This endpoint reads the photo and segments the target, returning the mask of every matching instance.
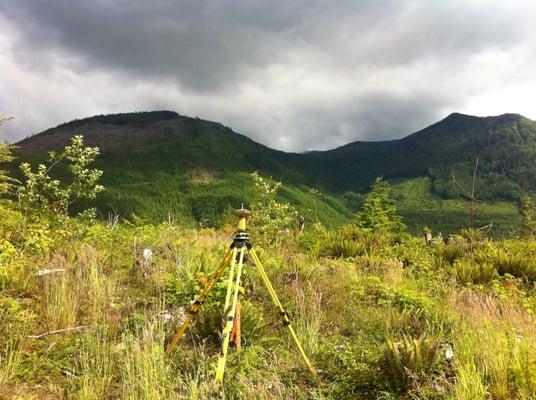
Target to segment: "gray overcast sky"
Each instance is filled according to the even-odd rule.
[[[536,1],[330,1],[231,1],[144,1],[0,0],[0,115],[12,115],[18,118],[2,127],[10,142],[72,119],[105,113],[165,109],[216,121],[274,148],[296,151],[331,148],[356,140],[381,140],[400,137],[432,123],[454,111],[486,116],[513,111],[536,119]]]

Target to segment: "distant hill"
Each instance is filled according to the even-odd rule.
[[[314,205],[321,204],[320,220],[337,223],[346,220],[360,203],[360,193],[366,193],[377,175],[393,180],[428,177],[431,194],[439,198],[458,199],[466,198],[477,157],[478,163],[476,194],[479,199],[485,201],[517,201],[523,192],[534,192],[536,187],[536,123],[518,114],[508,114],[492,117],[477,117],[455,113],[428,127],[402,139],[379,142],[356,142],[328,151],[314,151],[301,154],[283,152],[268,148],[218,123],[184,116],[168,111],[157,111],[97,116],[70,122],[48,130],[19,142],[21,158],[41,157],[48,150],[62,148],[73,134],[83,134],[87,144],[100,146],[102,154],[98,164],[105,172],[105,184],[109,189],[101,201],[100,208],[118,210],[124,213],[136,212],[151,219],[163,218],[170,211],[192,216],[198,220],[219,221],[226,204],[237,205],[241,200],[242,186],[248,196],[250,183],[247,173],[255,171],[286,183],[282,197],[297,204],[312,218]],[[314,187],[325,193],[319,198],[308,197],[307,190]]]
[[[304,178],[302,171],[310,172],[309,167],[315,162],[299,154],[287,153],[271,149],[248,138],[219,123],[184,116],[168,111],[157,111],[96,116],[63,124],[21,141],[17,145],[24,154],[42,154],[50,150],[59,149],[66,145],[73,134],[83,134],[87,145],[99,146],[102,153],[101,159],[129,164],[129,167],[136,168],[142,163],[144,169],[148,168],[152,170],[182,172],[198,169],[207,169],[218,172],[259,171],[284,180],[300,181]]]

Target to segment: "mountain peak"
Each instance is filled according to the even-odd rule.
[[[514,113],[506,113],[494,116],[487,116],[483,117],[466,114],[461,113],[457,112],[453,112],[447,116],[447,117],[437,123],[450,122],[459,122],[476,121],[480,121],[485,120],[493,122],[516,122],[527,118],[520,114]]]
[[[91,123],[96,123],[116,125],[121,125],[137,123],[148,123],[176,119],[182,116],[176,112],[165,110],[160,111],[140,111],[136,112],[120,113],[101,115],[97,115],[90,117],[75,120],[61,124],[57,127],[69,127],[74,128]]]
[[[423,134],[427,136],[431,134],[456,132],[458,134],[462,134],[465,132],[476,130],[480,130],[484,128],[489,129],[493,129],[525,121],[529,121],[531,120],[519,114],[513,113],[507,113],[499,115],[482,117],[455,112],[448,115],[448,116],[432,125],[408,137],[421,137]]]

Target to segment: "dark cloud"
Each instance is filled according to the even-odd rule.
[[[149,2],[118,0],[114,1],[74,2],[68,0],[30,1],[4,0],[0,5],[0,86],[0,113],[15,114],[20,118],[12,127],[11,139],[73,118],[99,113],[145,109],[165,108],[218,120],[268,145],[289,150],[328,148],[354,140],[380,140],[402,136],[426,125],[452,111],[516,111],[498,88],[508,88],[519,99],[518,79],[534,64],[536,45],[531,43],[535,7],[530,3],[481,2],[389,1],[336,2],[330,1],[161,1]]]

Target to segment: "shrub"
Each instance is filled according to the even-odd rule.
[[[260,237],[262,242],[269,243],[277,243],[280,239],[280,234],[283,230],[291,228],[295,221],[297,216],[297,211],[288,203],[281,203],[276,200],[277,192],[281,185],[280,182],[271,183],[255,172],[252,176],[254,183],[256,200],[251,206],[254,212],[251,219],[251,223],[255,226],[257,237]]]
[[[399,393],[405,393],[412,389],[425,384],[433,380],[434,376],[441,368],[441,350],[440,341],[436,338],[425,335],[418,338],[412,338],[408,336],[403,336],[401,341],[396,342],[391,339],[387,339],[384,352],[381,361],[381,368],[385,376],[389,382],[393,390]]]
[[[354,241],[346,239],[342,239],[336,236],[335,237],[329,238],[323,247],[322,255],[330,257],[343,257],[341,258],[355,257],[364,253],[365,247],[361,243]]]
[[[463,257],[471,252],[471,246],[466,242],[458,238],[451,240],[447,243],[441,243],[435,247],[435,251],[438,256],[441,260],[445,260],[447,263],[452,264]]]
[[[4,266],[9,261],[16,255],[16,250],[14,246],[8,241],[3,239],[0,239],[0,267]]]
[[[497,276],[497,270],[493,264],[487,263],[479,263],[472,260],[458,260],[453,265],[452,270],[457,281],[464,284],[485,284],[494,280]]]
[[[375,367],[381,354],[381,347],[377,346],[358,338],[351,341],[344,339],[335,345],[332,343],[322,341],[320,350],[317,357],[317,367],[320,369],[322,376],[332,382],[327,398],[347,399],[364,398],[376,398],[377,392],[381,387],[382,384]],[[362,396],[356,396],[357,393]]]
[[[529,196],[525,196],[521,198],[521,210],[523,233],[529,236],[534,236],[536,233],[536,204],[533,198]]]
[[[94,199],[98,193],[103,191],[104,187],[98,184],[103,171],[89,168],[99,154],[99,149],[95,147],[84,147],[83,136],[77,135],[71,139],[71,144],[65,147],[62,153],[58,154],[54,152],[49,153],[49,165],[43,164],[38,165],[35,172],[27,162],[20,166],[26,182],[19,188],[19,198],[28,210],[52,211],[59,214],[67,213],[70,206],[78,199]],[[63,182],[51,176],[51,172],[59,163],[67,162],[67,168],[70,174],[69,183]]]
[[[498,272],[502,275],[507,274],[524,279],[530,282],[536,281],[536,262],[525,254],[519,254],[515,252],[507,252],[503,250],[498,250],[496,253],[495,262]]]
[[[6,194],[10,188],[14,180],[8,176],[5,171],[0,169],[0,195]],[[4,163],[8,163],[14,160],[11,151],[12,147],[3,143],[0,143],[0,164]],[[5,122],[13,118],[0,117],[0,125]],[[0,133],[0,140],[1,138],[1,131]]]

